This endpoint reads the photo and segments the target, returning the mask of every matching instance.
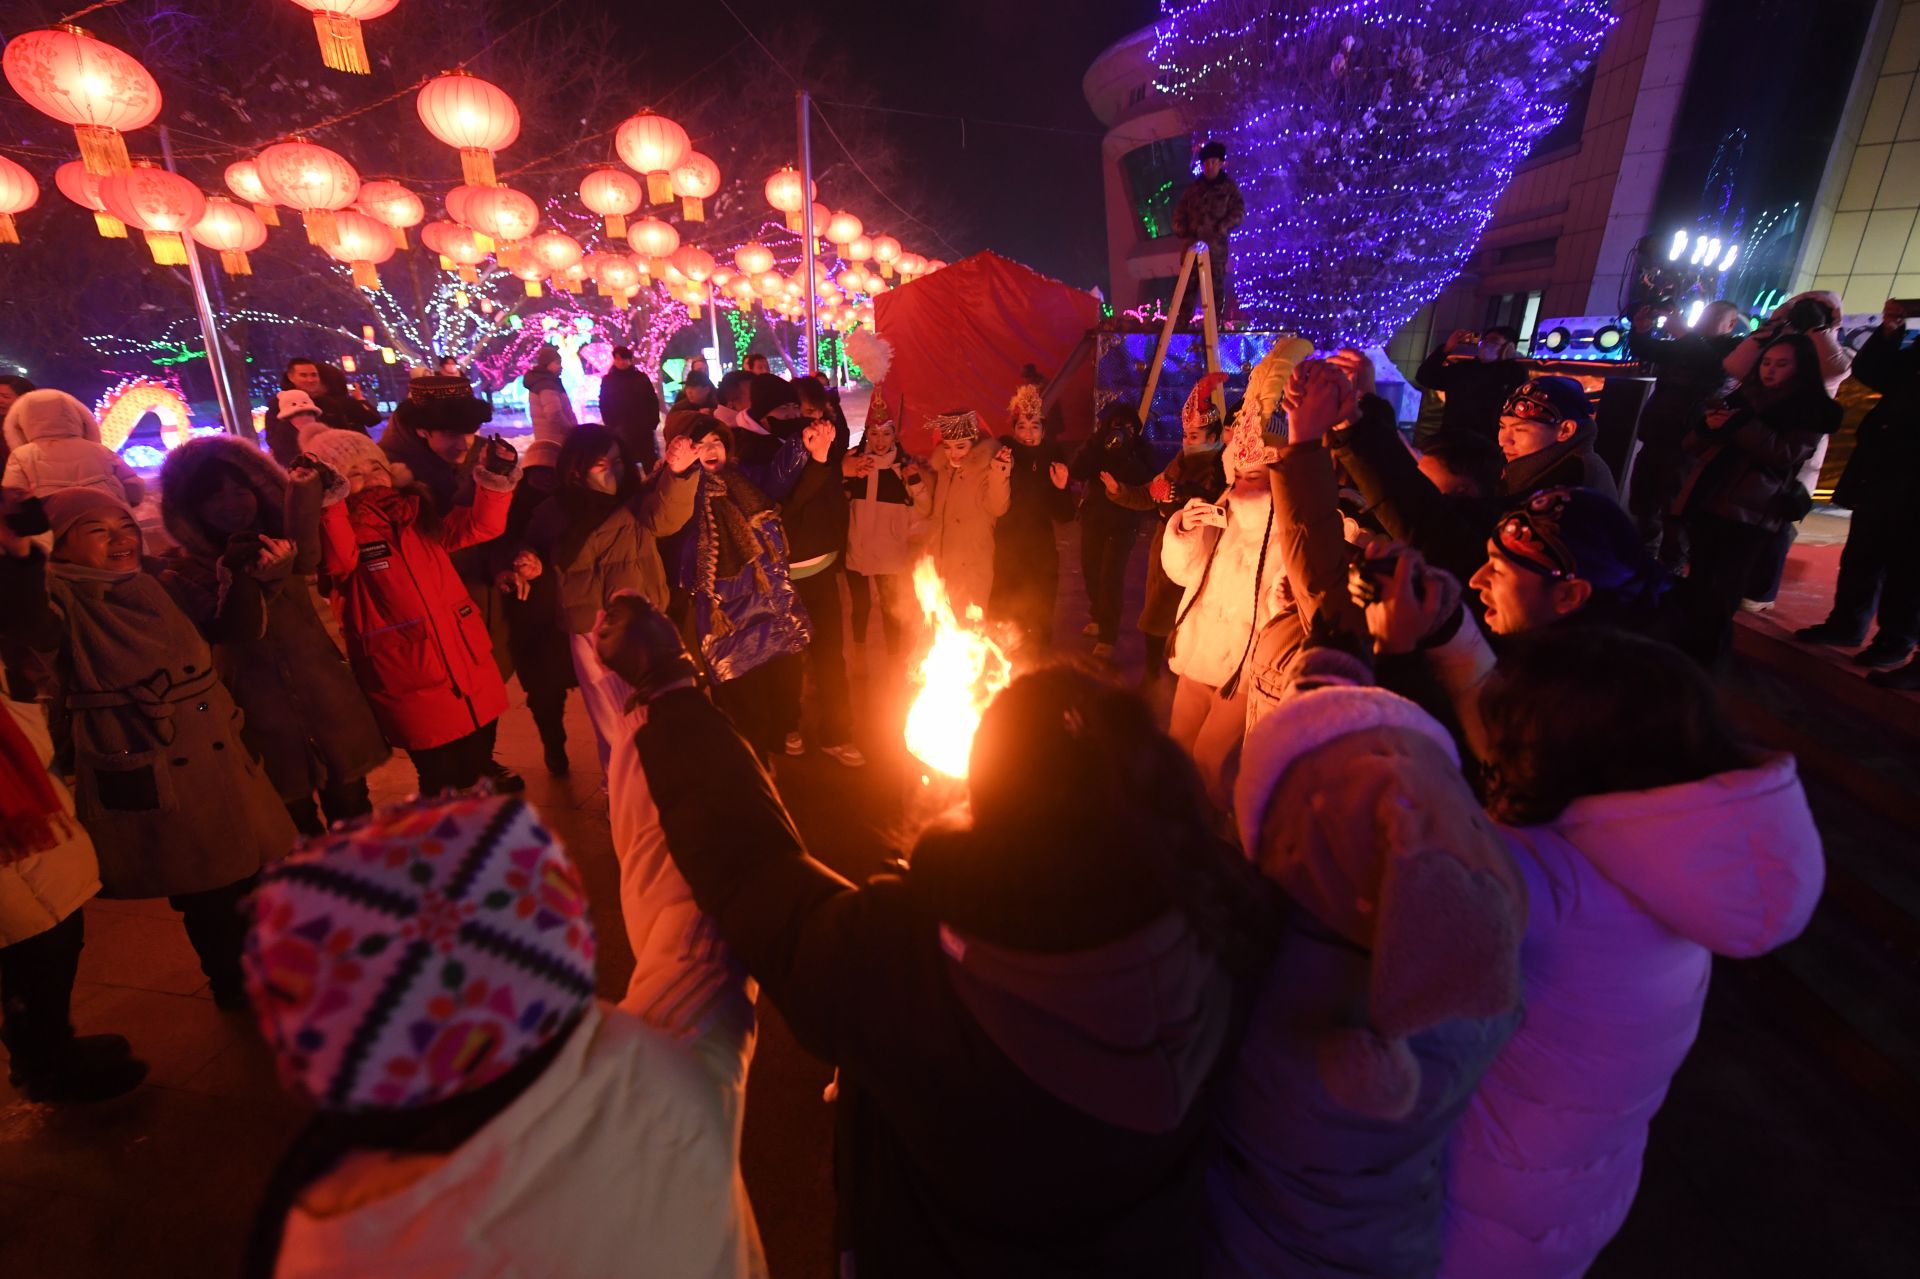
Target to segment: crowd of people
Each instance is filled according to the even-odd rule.
[[[1864,661],[1911,688],[1919,590],[1909,577],[1920,363],[1897,305],[1857,357],[1835,339],[1838,299],[1806,294],[1740,338],[1724,308],[1671,336],[1636,324],[1633,352],[1661,373],[1626,494],[1597,453],[1595,412],[1581,384],[1519,365],[1511,333],[1455,334],[1420,371],[1446,413],[1409,445],[1364,353],[1280,340],[1227,407],[1216,375],[1192,388],[1172,459],[1157,458],[1132,405],[1110,408],[1077,448],[1059,440],[1036,375],[998,407],[934,414],[932,455],[915,459],[877,393],[857,442],[831,386],[758,368],[691,373],[670,406],[623,347],[601,390],[601,422],[579,422],[548,347],[525,375],[534,441],[516,451],[457,368],[419,373],[388,420],[313,359],[291,364],[261,448],[231,437],[193,439],[170,454],[156,484],[164,554],[135,515],[145,495],[69,394],[10,386],[0,602],[8,713],[0,723],[0,993],[12,1080],[32,1099],[83,1102],[137,1087],[146,1069],[124,1037],[75,1034],[68,1009],[89,897],[168,897],[223,1009],[252,1009],[287,1085],[314,1113],[263,1194],[249,1272],[760,1275],[766,1268],[737,1157],[759,997],[836,1073],[834,1176],[842,1275],[1580,1275],[1633,1205],[1650,1123],[1698,1030],[1713,956],[1756,956],[1798,936],[1822,892],[1824,856],[1792,759],[1742,742],[1715,697],[1736,611],[1769,599],[1849,371],[1881,392],[1839,492],[1856,513],[1832,616],[1802,639],[1858,645],[1879,610]],[[847,677],[850,644],[904,670],[921,624],[911,577],[929,557],[954,604],[1000,636],[1024,672],[988,706],[972,744],[965,805],[918,832],[890,875],[853,885],[809,852],[774,781],[781,758],[814,749],[850,769],[865,765]],[[605,781],[633,978],[618,1005],[595,999],[596,944],[580,873],[494,752],[509,679],[519,679],[551,772],[567,773],[564,706],[578,688]],[[1112,676],[1132,556],[1147,525],[1147,681],[1173,677],[1170,719]],[[1058,525],[1078,519],[1087,604],[1084,660],[1048,660],[1061,610]],[[366,779],[397,748],[416,770],[420,799],[374,811]]]

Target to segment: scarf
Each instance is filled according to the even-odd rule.
[[[131,570],[115,570],[101,569],[61,560],[51,560],[48,565],[50,575],[60,580],[75,583],[90,583],[117,584],[130,580],[144,569],[138,568]]]
[[[862,455],[872,461],[877,469],[891,469],[895,464],[899,456],[897,444],[883,453],[873,449],[863,449]]]
[[[70,821],[37,750],[10,713],[0,714],[0,867],[55,848],[72,833]]]
[[[1590,427],[1584,427],[1567,440],[1557,441],[1538,452],[1514,459],[1503,470],[1501,480],[1502,491],[1507,495],[1516,498],[1526,496],[1539,486],[1540,479],[1568,458],[1590,450],[1592,431]]]

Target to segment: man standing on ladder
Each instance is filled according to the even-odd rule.
[[[1210,140],[1199,151],[1203,172],[1181,195],[1172,214],[1174,235],[1188,242],[1203,241],[1207,244],[1214,306],[1220,321],[1230,321],[1235,316],[1227,276],[1228,236],[1245,218],[1243,195],[1233,177],[1225,171],[1226,147],[1222,142]]]

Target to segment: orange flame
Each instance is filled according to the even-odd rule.
[[[931,644],[916,673],[919,688],[906,719],[905,740],[910,753],[935,771],[957,779],[967,776],[971,745],[986,706],[1011,680],[1011,665],[1000,647],[980,631],[981,613],[977,606],[969,606],[966,626],[956,622],[946,589],[930,558],[922,558],[913,574],[915,593],[931,634]]]

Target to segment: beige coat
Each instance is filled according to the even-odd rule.
[[[99,869],[91,840],[78,821],[72,821],[67,837],[56,847],[0,867],[0,947],[10,946],[49,930],[76,911],[100,890]],[[51,762],[52,748],[45,717],[38,704],[19,703],[5,698],[5,707],[44,763]],[[49,779],[64,808],[72,814],[73,801],[65,786],[56,775]]]
[[[969,605],[986,609],[992,586],[995,548],[994,524],[1009,509],[1011,493],[1009,471],[992,463],[999,445],[990,437],[981,437],[956,470],[943,447],[936,449],[929,465],[934,479],[929,552],[946,587],[955,617],[964,622]]]

